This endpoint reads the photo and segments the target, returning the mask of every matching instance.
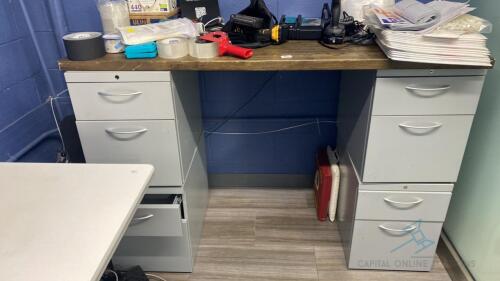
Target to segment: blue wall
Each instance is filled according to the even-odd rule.
[[[279,129],[320,120],[334,120],[336,115],[338,72],[273,72],[243,73],[237,72],[201,73],[202,98],[206,129],[210,131],[217,127],[217,132],[259,132]],[[64,54],[59,38],[66,33],[81,31],[101,31],[101,26],[95,0],[24,0],[34,29],[34,35],[41,51],[41,61],[34,50],[33,42],[28,42],[29,47],[22,48],[18,40],[31,41],[30,33],[20,9],[19,0],[1,4],[15,11],[1,17],[2,29],[8,29],[7,35],[1,35],[0,49],[5,44],[19,44],[14,48],[8,48],[0,54],[8,59],[9,81],[19,81],[32,78],[33,83],[18,83],[22,88],[8,107],[13,112],[10,121],[43,103],[50,96],[64,88],[63,78],[56,65],[57,58]],[[314,153],[318,147],[335,143],[335,124],[323,122],[319,126],[315,124],[277,133],[256,135],[229,135],[207,134],[209,173],[270,173],[311,174],[314,167]],[[293,15],[300,13],[305,16],[319,16],[323,3],[329,0],[268,0],[268,7],[278,16],[285,14]],[[15,138],[9,133],[3,137],[13,143],[0,149],[0,155],[8,153],[1,150],[7,146],[10,153],[17,151],[24,145],[15,139],[32,140],[41,132],[28,130]],[[221,13],[226,18],[248,5],[249,0],[220,0]],[[29,125],[40,129],[39,121],[53,127],[48,115],[49,109],[42,105],[41,114],[46,120],[40,117],[26,118],[19,126],[24,129]],[[68,98],[58,100],[58,109],[70,113]],[[43,144],[38,154],[52,156],[52,151]],[[4,143],[0,130],[0,143]],[[22,27],[11,26],[13,22]],[[4,83],[0,81],[0,85],[4,90]]]
[[[337,93],[339,81],[338,72],[222,72],[207,72],[202,75],[202,100],[205,123],[205,129],[210,132],[265,132],[298,125],[317,122],[316,119],[334,121],[336,117]],[[335,143],[336,124],[323,122],[319,126],[315,124],[276,133],[265,133],[257,135],[224,135],[207,133],[209,172],[214,173],[269,173],[308,174],[314,170],[314,154],[318,147]],[[235,114],[231,114],[246,103],[248,104]]]
[[[35,140],[43,137],[44,141],[19,160],[28,161],[55,162],[56,153],[60,148],[60,144],[54,133],[55,126],[47,99],[50,95],[54,95],[64,89],[63,75],[57,70],[57,64],[56,60],[59,56],[50,18],[47,1],[37,0],[24,1],[16,0],[0,1],[0,161],[6,161],[11,160]],[[60,104],[69,103],[62,95],[55,105],[57,111]],[[39,45],[40,55],[36,50]]]

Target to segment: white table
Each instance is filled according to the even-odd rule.
[[[154,169],[149,165],[66,164],[43,164],[5,163],[0,165],[0,279],[12,281],[36,280],[41,281],[83,281],[98,280],[105,269],[114,251],[133,216],[136,208],[144,194]]]

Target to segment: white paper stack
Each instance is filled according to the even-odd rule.
[[[396,4],[393,10],[382,9],[378,7],[374,7],[370,26],[372,30],[376,35],[376,41],[387,56],[393,60],[402,61],[428,63],[458,65],[481,66],[492,66],[490,52],[486,46],[487,38],[483,35],[479,33],[448,33],[437,30],[451,21],[473,10],[468,4],[445,1],[437,1],[431,2],[425,5],[419,4],[426,9],[431,9],[440,14],[438,16],[434,16],[436,23],[429,27],[418,28],[419,26],[412,23],[405,23],[385,24],[384,18],[380,16],[391,15],[390,11],[397,11],[397,14],[402,14],[406,19],[411,18],[405,11],[401,12],[398,8],[409,6],[415,0],[402,0],[401,4],[409,4],[405,6]],[[422,13],[411,12],[414,14],[419,14],[426,15],[422,7]],[[367,20],[370,22],[370,16]],[[407,29],[403,32],[401,29]]]
[[[387,56],[392,59],[398,61],[459,65],[482,66],[491,66],[490,50],[486,47],[487,38],[483,35],[478,33],[464,34],[457,38],[442,37],[418,34],[414,32],[400,32],[396,31],[375,29],[374,31],[377,37],[376,41]]]

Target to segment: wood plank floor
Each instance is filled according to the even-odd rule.
[[[262,281],[293,280],[308,281],[392,281],[424,281],[439,280],[450,281],[448,274],[437,256],[433,271],[428,273],[371,271],[365,270],[347,270],[339,235],[335,224],[317,221],[315,215],[313,191],[309,189],[229,188],[215,188],[210,191],[209,207],[206,215],[203,235],[193,274],[154,273],[170,281],[205,280],[209,281],[230,280],[244,281],[257,280]]]

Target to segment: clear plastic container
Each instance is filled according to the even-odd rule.
[[[129,26],[130,24],[128,5],[127,1],[123,0],[98,0],[98,8],[101,18],[103,29],[104,34],[109,34],[118,32],[118,27]]]

